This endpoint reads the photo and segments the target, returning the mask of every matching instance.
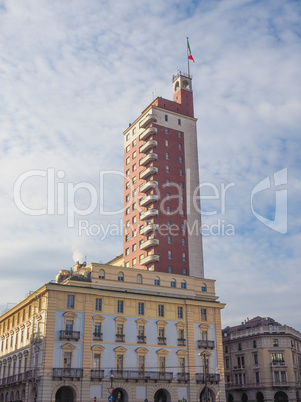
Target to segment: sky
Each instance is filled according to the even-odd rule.
[[[198,149],[202,200],[205,277],[216,280],[216,290],[220,301],[227,304],[222,314],[222,326],[235,325],[258,315],[270,317],[301,331],[300,174],[301,80],[301,2],[290,0],[217,0],[181,1],[110,0],[63,1],[29,0],[25,2],[0,0],[0,202],[1,224],[0,230],[1,258],[0,311],[11,307],[33,290],[54,279],[59,270],[72,268],[75,261],[106,262],[122,253],[121,209],[123,201],[123,182],[120,174],[123,170],[123,132],[156,96],[172,99],[172,77],[179,70],[187,73],[186,37],[188,37],[195,62],[190,62],[198,136]],[[91,194],[96,195],[99,204],[89,210]]]

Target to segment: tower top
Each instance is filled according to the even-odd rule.
[[[192,91],[192,76],[186,73],[184,73],[180,71],[178,71],[176,75],[173,75],[173,80],[172,78],[173,86],[173,93],[174,93],[180,89],[184,89],[190,91]]]

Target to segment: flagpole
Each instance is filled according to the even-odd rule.
[[[188,70],[188,76],[190,77],[189,61],[188,54],[188,37],[186,37],[187,39],[187,56]]]

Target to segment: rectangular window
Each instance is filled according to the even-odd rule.
[[[127,134],[126,137],[126,141],[128,141],[130,137],[130,134]]]
[[[273,339],[273,347],[278,347],[278,339]]]
[[[67,320],[65,325],[65,329],[66,335],[72,335],[73,329],[73,321],[71,320]]]
[[[165,373],[165,371],[166,361],[164,356],[160,356],[159,359],[159,369],[160,373]]]
[[[165,128],[165,134],[168,134],[169,131],[168,128]]]
[[[165,121],[168,121],[168,115],[165,115]]]
[[[132,263],[132,267],[135,267],[137,262],[135,257],[134,259],[133,257]]]
[[[185,246],[186,244],[186,239],[184,238],[182,238],[182,246]]]
[[[158,316],[160,317],[164,317],[164,305],[158,305]]]
[[[72,352],[64,352],[64,356],[63,367],[65,368],[69,368],[67,369],[71,368],[72,360]]]
[[[136,157],[136,151],[134,151],[132,155],[132,159],[135,159]]]
[[[123,355],[117,355],[117,372],[122,372],[123,370]]]
[[[144,304],[143,302],[139,302],[138,305],[138,314],[140,315],[144,315]]]
[[[122,300],[118,300],[117,305],[117,312],[119,313],[123,313],[124,311],[124,305]]]
[[[128,152],[130,150],[130,146],[129,144],[126,148],[126,152]]]
[[[182,150],[182,144],[180,142],[179,146],[179,150]]]
[[[170,185],[170,181],[168,178],[166,181],[166,186],[169,187]]]
[[[132,146],[134,147],[136,144],[136,139],[132,141]]]
[[[285,371],[281,371],[281,382],[285,383],[286,381],[286,372]]]
[[[102,311],[102,299],[100,298],[96,298],[95,306],[95,310],[100,311]]]
[[[178,314],[178,319],[183,319],[183,307],[182,306],[178,306],[178,310],[177,308]]]
[[[169,160],[169,153],[166,153],[166,160]]]
[[[207,321],[207,309],[202,308],[201,311],[201,320],[203,321]]]
[[[260,382],[259,372],[255,372],[255,380],[256,384],[259,384]]]
[[[145,357],[144,355],[140,355],[138,359],[138,371],[142,373],[144,372],[145,368]]]
[[[179,156],[179,163],[183,163],[183,159],[182,156]]]
[[[132,171],[135,171],[137,169],[137,165],[135,163],[132,167]]]
[[[178,125],[181,125],[181,119],[179,117],[178,121]]]
[[[166,173],[169,173],[170,171],[170,170],[169,166],[166,166]]]
[[[258,363],[258,354],[256,354],[258,353],[254,354],[254,364],[257,365]]]
[[[180,169],[179,174],[180,172],[180,176],[183,176],[183,169]]]
[[[182,138],[182,133],[180,132],[178,132],[178,138]]]
[[[168,140],[165,140],[165,146],[169,146],[169,144]]]
[[[130,211],[130,209],[128,206],[126,209],[126,215],[129,215]]]
[[[129,164],[130,162],[130,157],[127,157],[126,160],[126,164]]]
[[[93,369],[96,370],[100,370],[100,354],[94,354],[93,357]]]
[[[125,253],[125,255],[129,255],[129,248],[126,248]]]
[[[135,252],[136,250],[136,243],[132,245],[132,251]]]
[[[257,346],[256,340],[253,340],[253,348],[256,348]]]
[[[168,251],[168,259],[172,259],[172,252],[170,251]]]
[[[75,296],[73,295],[68,295],[67,298],[67,308],[72,308],[73,310],[74,306],[74,302]]]
[[[225,368],[228,369],[229,369],[229,358],[226,358],[225,361]]]
[[[126,234],[125,239],[126,242],[130,241],[129,240],[129,234]]]

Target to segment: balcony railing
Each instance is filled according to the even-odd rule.
[[[146,343],[146,336],[144,335],[138,335],[137,338],[137,343]]]
[[[210,374],[210,373],[206,375],[207,382],[212,383],[218,383],[220,380],[220,375],[218,374]],[[204,373],[197,373],[196,376],[196,381],[201,383],[205,383],[205,377]]]
[[[157,115],[153,114],[149,114],[147,115],[141,120],[139,125],[141,128],[145,128],[146,127],[150,124],[157,121]]]
[[[79,368],[53,368],[53,372],[52,376],[55,377],[59,377],[64,378],[62,377],[71,378],[81,378],[83,375],[83,369]]]
[[[140,186],[140,192],[146,192],[150,189],[158,187],[158,182],[154,180],[151,180],[145,183]]]
[[[157,147],[158,144],[156,140],[151,140],[149,141],[148,141],[143,145],[140,147],[140,153],[145,153],[150,149],[156,147]]]
[[[236,365],[238,366],[234,366],[233,369],[236,370],[241,370],[245,368],[245,366],[243,365]]]
[[[166,345],[166,337],[160,337],[159,335],[158,340],[158,344],[161,345]]]
[[[144,227],[140,230],[140,234],[145,235],[152,231],[155,232],[157,229],[158,231],[159,225],[157,224],[148,224],[148,225]]]
[[[173,377],[173,373],[171,372],[162,372],[146,371],[140,370],[142,371],[128,370],[112,370],[112,374],[114,378],[114,380],[116,379],[131,380],[137,380],[139,379],[147,381],[172,381]]]
[[[95,332],[93,334],[93,340],[95,340],[102,341],[103,339],[103,333]]]
[[[23,377],[25,380],[37,377],[39,374],[39,369],[32,369],[30,370],[29,370],[24,373],[24,377]]]
[[[115,341],[118,342],[125,342],[125,334],[118,334],[118,332],[115,336]]]
[[[149,167],[141,172],[139,176],[140,176],[141,179],[146,179],[148,176],[153,175],[158,173],[158,168],[156,167],[150,166],[152,167]]]
[[[180,383],[180,381],[185,381],[185,382],[189,381],[190,375],[190,374],[185,372],[181,372],[177,374],[177,379]]]
[[[145,265],[149,263],[156,262],[160,261],[159,260],[159,255],[150,255],[148,256],[147,256],[140,261],[141,266],[142,265]]]
[[[178,338],[177,342],[178,340],[178,346],[186,346],[186,339],[180,338]]]
[[[285,366],[286,364],[284,360],[273,360],[271,363],[272,366]]]
[[[278,380],[274,380],[272,386],[275,387],[279,388],[280,387],[285,387],[285,388],[289,386],[289,383],[285,380],[280,381],[280,379]]]
[[[76,340],[76,341],[80,339],[80,331],[72,331],[66,330],[62,330],[61,329],[59,338],[62,340],[62,339],[71,340]]]
[[[98,370],[91,370],[91,379],[103,379],[104,377],[104,370],[100,370],[100,369]]]
[[[140,160],[140,166],[145,166],[149,163],[158,159],[158,155],[155,153],[150,153],[148,154]]]
[[[140,136],[140,140],[144,140],[146,141],[151,135],[155,135],[157,132],[157,128],[155,127],[150,127],[145,130],[144,130]]]
[[[149,209],[140,216],[141,221],[142,220],[145,220],[158,215],[159,213],[158,209],[150,208],[152,209]]]
[[[209,348],[213,349],[215,346],[215,341],[209,340],[198,340],[198,348],[202,348],[204,349]]]
[[[142,198],[140,201],[140,206],[145,206],[151,203],[157,202],[159,198],[159,196],[154,194],[153,194]]]
[[[146,249],[150,247],[158,246],[159,244],[159,240],[157,239],[150,239],[148,240],[147,240],[141,244],[140,249],[142,250]]]

